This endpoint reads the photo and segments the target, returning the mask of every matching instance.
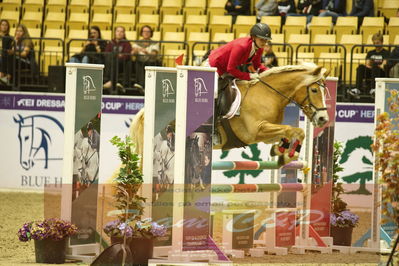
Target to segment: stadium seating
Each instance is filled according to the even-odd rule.
[[[324,34],[322,35],[329,34],[330,34],[332,26],[332,17],[320,17],[314,16],[311,21],[310,25],[309,26],[309,30],[311,37],[311,42],[314,43],[315,41],[315,36],[319,34]]]
[[[212,15],[208,28],[209,26],[209,31],[211,34],[211,38],[212,38],[218,33],[229,33],[231,32],[232,24],[232,20],[231,16],[222,16],[214,15],[213,17]]]
[[[197,32],[204,32],[206,31],[207,23],[207,16],[205,15],[187,15],[186,18],[186,22],[184,25],[184,30],[186,38],[187,40],[189,35],[189,34],[194,31]]]
[[[358,22],[358,18],[356,17],[338,17],[336,24],[333,29],[333,33],[337,36],[337,41],[340,42],[341,40],[341,36],[345,34],[357,34]]]
[[[160,26],[160,30],[162,33],[167,32],[171,32],[176,31],[174,32],[179,32],[183,31],[183,26],[182,28],[183,22],[183,15],[175,15],[165,14],[163,18],[163,20]]]
[[[237,16],[237,18],[236,22],[233,26],[233,31],[235,35],[236,39],[242,33],[249,34],[251,28],[256,22],[256,16]]]
[[[289,16],[286,18],[286,22],[284,26],[283,24],[283,32],[285,36],[285,40],[287,43],[290,39],[290,35],[293,34],[305,34],[306,32],[306,17],[294,16]]]
[[[360,28],[360,34],[362,34],[363,38],[362,40],[364,44],[365,41],[366,42],[369,36],[379,32],[379,33],[383,33],[384,31],[384,18],[382,17],[365,17],[362,24]]]
[[[272,33],[277,33],[277,34],[281,32],[281,16],[262,16],[261,21],[261,23],[265,23],[268,24],[271,29]]]

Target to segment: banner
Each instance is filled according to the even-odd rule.
[[[0,121],[2,130],[0,132],[0,144],[2,148],[0,152],[0,188],[9,189],[42,191],[45,184],[62,185],[62,175],[64,144],[64,95],[60,94],[32,93],[14,93],[0,92]],[[129,134],[129,127],[134,116],[144,105],[143,97],[130,97],[104,96],[102,104],[102,133],[100,139],[101,144],[100,153],[100,166],[99,175],[100,184],[108,181],[120,164],[116,149],[109,141],[114,135],[123,136]]]

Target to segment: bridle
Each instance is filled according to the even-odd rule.
[[[307,94],[305,98],[299,103],[292,98],[287,96],[264,81],[260,79],[259,80],[260,82],[278,94],[285,99],[299,107],[306,115],[310,109],[312,112],[312,116],[311,114],[310,120],[313,120],[314,116],[320,111],[325,111],[328,109],[325,107],[319,108],[314,105],[310,97],[310,90],[311,90],[310,86],[314,84],[316,84],[324,89],[324,91],[328,91],[325,85],[317,81],[307,86]],[[308,100],[308,104],[305,105],[306,100]]]

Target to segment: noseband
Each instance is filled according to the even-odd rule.
[[[289,102],[294,104],[298,107],[306,114],[308,110],[312,110],[312,114],[310,118],[312,120],[317,113],[318,112],[327,110],[326,106],[322,108],[317,108],[313,103],[310,97],[310,86],[315,83],[326,90],[326,86],[325,85],[320,83],[321,82],[315,82],[307,86],[307,94],[305,98],[299,103],[292,98],[285,95],[267,83],[260,79],[259,80],[260,82],[266,86],[274,91],[282,97],[289,101]],[[306,104],[304,104],[307,99],[309,103],[305,105]]]

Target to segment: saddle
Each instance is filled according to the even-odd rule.
[[[225,150],[238,147],[244,147],[248,145],[241,141],[234,133],[230,125],[229,120],[231,118],[236,114],[239,108],[241,100],[241,96],[240,92],[236,87],[235,81],[231,78],[227,78],[225,79],[219,79],[219,84],[218,97],[215,103],[215,108],[214,115],[215,119],[214,130],[217,131],[217,126],[220,125],[222,126],[227,136],[227,142],[223,145],[222,149]]]

